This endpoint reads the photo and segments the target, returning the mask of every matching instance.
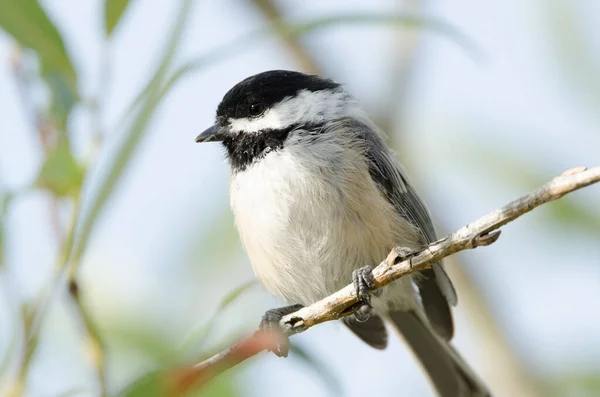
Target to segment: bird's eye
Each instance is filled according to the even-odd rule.
[[[265,109],[265,105],[262,103],[253,103],[255,104],[251,104],[249,108],[249,112],[251,116],[257,116],[261,115],[264,111]]]

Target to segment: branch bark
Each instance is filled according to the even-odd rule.
[[[461,251],[492,244],[501,236],[499,228],[541,205],[558,199],[569,193],[600,181],[600,166],[589,169],[582,167],[571,169],[556,177],[538,189],[484,216],[420,250],[415,252],[408,257],[401,257],[397,249],[392,250],[388,256],[373,272],[375,287],[380,288],[406,275],[429,268],[435,263],[446,257]],[[351,313],[351,308],[357,301],[353,285],[349,284],[344,288],[324,299],[282,318],[280,324],[283,335],[288,336],[302,332],[320,323],[339,319]],[[207,373],[219,373],[266,349],[270,349],[275,341],[271,338],[271,343],[265,343],[264,333],[258,332],[208,359],[193,366],[194,370],[185,370],[185,382],[171,382],[172,394],[177,395],[186,390],[197,380],[196,384],[205,382]],[[170,379],[182,379],[179,375],[183,372],[175,372]],[[248,344],[260,348],[247,349]]]

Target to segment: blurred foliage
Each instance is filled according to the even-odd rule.
[[[313,18],[303,22],[275,21],[266,29],[262,29],[244,36],[244,37],[204,55],[189,61],[178,67],[170,76],[162,89],[164,95],[170,91],[176,83],[208,66],[214,66],[217,62],[249,49],[261,40],[269,37],[275,32],[283,32],[284,35],[301,36],[316,32],[323,29],[348,25],[385,25],[397,28],[419,28],[432,31],[447,37],[464,49],[467,53],[476,58],[481,58],[483,53],[474,42],[451,25],[439,20],[422,16],[401,14],[376,14],[358,13],[356,14],[340,14],[324,17]],[[147,94],[150,86],[146,86],[137,97],[132,107],[128,110],[127,114],[138,104],[143,96]]]
[[[0,215],[0,270],[3,266],[4,262],[4,232],[5,234],[4,227],[4,220],[2,215]]]
[[[488,146],[479,141],[460,139],[460,134],[453,134],[453,140],[460,141],[460,145],[452,145],[456,150],[452,153],[457,165],[461,165],[472,169],[476,167],[478,171],[485,173],[486,178],[502,182],[503,186],[507,186],[521,190],[532,190],[538,188],[552,178],[554,174],[540,172],[538,167],[527,159],[521,158],[515,153],[511,153]],[[590,210],[577,201],[576,196],[567,196],[541,208],[540,211],[548,215],[545,219],[553,222],[555,227],[566,227],[583,228],[600,237],[600,213]]]
[[[188,395],[191,397],[235,397],[240,395],[240,394],[235,386],[235,370],[232,372],[227,372],[220,375],[200,390],[193,391]]]
[[[554,51],[556,64],[562,71],[563,81],[574,88],[582,95],[574,96],[594,115],[599,115],[600,93],[600,58],[597,50],[592,47],[598,43],[588,39],[589,32],[585,31],[580,21],[581,6],[584,2],[568,0],[556,0],[542,8],[547,16],[544,20],[548,34],[550,38],[551,50]]]
[[[257,284],[257,280],[252,280],[245,283],[230,291],[221,301],[216,308],[217,312],[220,312],[224,310],[244,293],[252,287]]]
[[[110,36],[117,25],[121,19],[124,12],[130,4],[130,0],[106,0],[105,5],[104,11],[105,19],[105,32],[107,36]]]
[[[74,90],[77,86],[77,74],[65,48],[63,40],[58,31],[39,4],[37,0],[0,0],[0,26],[24,47],[35,51],[42,67],[42,75],[46,77],[53,75],[61,76]]]
[[[362,12],[358,13],[339,14],[312,19],[304,22],[286,24],[285,30],[292,35],[302,35],[310,33],[316,33],[321,30],[335,26],[336,27],[347,25],[385,25],[397,28],[416,28],[437,33],[459,45],[467,54],[477,59],[483,56],[483,52],[475,42],[470,38],[451,25],[438,19],[428,17],[423,15],[397,14],[371,14]]]
[[[152,389],[151,395],[160,395],[158,386],[163,387],[164,379],[172,368],[176,368],[181,362],[193,362],[207,355],[206,348],[206,340],[213,331],[215,324],[220,316],[224,315],[226,309],[258,283],[253,279],[235,288],[225,295],[217,305],[213,315],[197,330],[193,332],[180,344],[175,343],[157,330],[149,326],[143,326],[139,320],[136,327],[132,327],[130,321],[114,321],[104,327],[104,333],[110,336],[116,348],[123,345],[129,350],[134,350],[152,360],[153,364],[157,366],[162,370],[142,375],[125,388],[124,395],[128,396],[137,395],[144,395]],[[207,384],[207,388],[213,391],[233,393],[233,389],[219,376]],[[205,395],[204,387],[201,395]],[[224,379],[229,379],[227,374]]]
[[[9,340],[8,348],[0,358],[0,376],[6,373],[10,370],[11,360],[17,349],[18,345],[18,339],[17,330],[13,330],[9,336],[8,336],[7,340]]]
[[[41,76],[51,96],[47,107],[26,103],[35,108],[26,110],[35,117],[34,122],[46,155],[34,185],[49,190],[56,201],[62,198],[72,199],[74,204],[72,218],[59,258],[59,269],[66,268],[67,263],[71,263],[70,285],[76,285],[77,267],[87,245],[88,239],[97,219],[145,132],[163,96],[159,91],[177,49],[192,4],[191,0],[182,0],[179,16],[174,24],[174,28],[158,67],[148,86],[148,90],[110,166],[81,223],[79,237],[75,238],[78,222],[81,191],[88,170],[79,164],[72,152],[67,132],[67,122],[70,112],[80,99],[77,93],[77,73],[68,55],[62,37],[36,0],[0,0],[0,26],[22,46],[34,52],[40,65]],[[20,365],[19,384],[26,382],[30,362],[36,350],[39,333],[39,324],[46,309],[46,294],[37,300],[42,303],[23,314],[26,348]],[[111,34],[127,5],[126,1],[108,1],[106,5],[106,34]],[[80,301],[76,288],[72,294],[76,307],[85,324],[93,345],[102,346],[90,316]],[[18,66],[16,73],[25,95],[32,89],[29,76]],[[103,362],[98,362],[98,375],[103,383]],[[23,391],[23,385],[14,387],[13,392],[19,396]],[[62,278],[54,277],[59,283]]]
[[[89,393],[90,391],[86,389],[81,388],[79,389],[72,389],[58,395],[58,397],[78,397],[85,394]]]
[[[5,226],[5,217],[10,199],[6,192],[0,188],[0,269],[2,269],[4,262],[4,248]]]
[[[290,351],[294,359],[297,359],[304,363],[308,368],[313,370],[317,376],[323,380],[329,389],[331,396],[343,396],[343,390],[342,385],[339,380],[324,363],[319,360],[298,344],[290,342]]]
[[[154,397],[165,396],[166,392],[164,384],[164,373],[160,371],[155,371],[142,377],[126,388],[123,392],[118,395],[121,397]]]
[[[217,266],[221,269],[226,266],[233,263],[233,260],[240,256],[241,248],[235,227],[233,217],[229,208],[223,208],[216,214],[215,218],[208,223],[209,227],[205,225],[198,225],[198,231],[191,234],[195,236],[195,242],[190,246],[193,251],[192,256],[199,259],[204,266]]]
[[[118,397],[162,397],[166,396],[181,397],[235,397],[239,395],[234,386],[234,377],[236,373],[235,368],[219,375],[205,385],[200,389],[191,390],[186,393],[174,393],[170,387],[171,374],[167,371],[155,371],[139,379],[122,392],[118,394]]]
[[[78,164],[71,151],[68,141],[63,137],[58,144],[52,150],[48,155],[40,171],[36,181],[37,186],[43,188],[48,189],[58,196],[65,196],[78,193],[81,187],[84,174],[82,167]]]
[[[552,384],[553,386],[554,396],[585,397],[596,397],[600,395],[600,373],[583,371],[581,372],[576,372],[559,376],[553,379]]]
[[[134,320],[130,318],[117,321],[112,321],[103,325],[103,332],[110,340],[115,349],[130,351],[137,354],[143,355],[145,359],[151,360],[152,364],[157,365],[173,365],[177,363],[178,359],[177,352],[173,345],[172,341],[154,327],[140,319]]]
[[[72,259],[73,263],[78,263],[87,245],[90,235],[98,218],[122,175],[124,170],[131,160],[155,113],[157,107],[166,94],[160,92],[160,88],[178,47],[185,24],[192,4],[191,0],[183,0],[177,19],[174,24],[164,55],[160,58],[159,66],[150,81],[146,95],[141,104],[136,116],[112,160],[98,189],[95,193],[89,210],[81,223],[80,237],[73,248]]]
[[[0,26],[8,33],[22,46],[35,52],[39,61],[42,78],[45,80],[51,94],[50,111],[46,113],[61,131],[65,130],[68,117],[77,100],[77,94],[78,80],[76,70],[66,50],[64,42],[58,30],[47,16],[37,0],[0,0]]]
[[[181,355],[184,357],[198,357],[203,353],[206,346],[206,342],[214,327],[216,322],[220,316],[224,314],[225,310],[252,287],[257,284],[257,280],[251,280],[235,288],[225,295],[225,296],[218,304],[212,316],[198,329],[190,333],[190,334],[182,344],[181,351]]]

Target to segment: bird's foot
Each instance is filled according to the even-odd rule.
[[[358,322],[366,322],[371,316],[372,312],[371,295],[379,296],[381,294],[381,290],[377,290],[374,283],[373,270],[372,266],[364,266],[364,267],[354,270],[352,274],[353,283],[356,295],[360,303],[360,304],[353,309],[354,316]]]
[[[261,319],[259,327],[260,330],[275,330],[281,332],[280,320],[286,315],[294,312],[302,308],[303,306],[299,304],[272,309],[265,312]],[[289,341],[288,337],[282,334],[282,337],[279,343],[274,349],[270,349],[273,353],[279,357],[287,357],[289,350]]]

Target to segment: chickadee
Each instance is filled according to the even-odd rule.
[[[230,200],[238,231],[255,273],[266,289],[292,305],[267,311],[260,326],[275,326],[283,316],[326,297],[353,281],[362,307],[341,321],[359,338],[376,349],[384,349],[387,344],[386,320],[401,333],[429,375],[441,397],[490,396],[489,391],[449,343],[453,335],[453,320],[450,306],[457,303],[456,291],[440,262],[414,276],[404,277],[383,288],[380,294],[372,296],[372,269],[396,246],[418,249],[437,239],[427,208],[413,188],[404,169],[384,141],[384,135],[361,108],[357,100],[341,85],[331,80],[292,71],[273,70],[248,77],[227,92],[218,106],[214,125],[197,136],[196,142],[220,141],[224,147],[231,167]]]

